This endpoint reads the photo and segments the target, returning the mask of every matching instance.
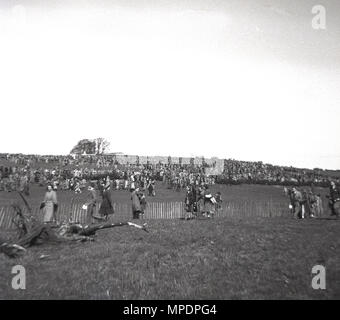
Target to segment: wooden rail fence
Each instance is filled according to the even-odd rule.
[[[248,202],[229,202],[223,203],[222,207],[215,213],[215,218],[228,217],[250,217],[254,216],[259,217],[270,217],[289,216],[288,206],[284,203],[268,201],[250,201]],[[147,204],[145,212],[144,219],[180,219],[186,217],[185,207],[183,202],[151,202]],[[74,203],[72,204],[64,203],[59,205],[57,213],[57,221],[64,221],[70,219],[82,223],[86,223],[86,210],[82,209],[83,203]],[[110,216],[110,219],[122,219],[127,220],[132,218],[132,212],[131,205],[127,203],[114,203],[115,214]],[[12,219],[15,213],[13,208],[8,206],[0,208],[0,229],[12,229],[13,227]],[[38,220],[42,220],[43,214],[39,207],[33,208],[32,211]],[[27,214],[27,209],[23,208],[23,212]]]

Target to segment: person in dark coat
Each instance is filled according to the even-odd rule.
[[[304,218],[303,205],[303,203],[304,201],[302,192],[298,190],[294,187],[291,192],[291,202],[293,210],[293,217],[296,219],[300,218]]]
[[[91,184],[88,188],[87,200],[85,206],[86,204],[87,210],[87,223],[90,224],[95,222],[94,218],[96,210],[97,196],[97,194],[93,184]]]
[[[328,197],[329,199],[329,206],[331,210],[331,215],[333,216],[339,217],[340,215],[340,188],[336,185],[334,181],[331,181],[330,188],[330,193]]]
[[[131,191],[132,209],[133,215],[133,219],[139,219],[139,215],[140,215],[142,211],[140,201],[138,195],[138,187],[137,189],[131,188],[130,191]]]
[[[145,193],[140,192],[138,195],[140,202],[141,210],[141,214],[143,218],[144,216],[147,204],[145,195],[143,194]]]
[[[216,200],[212,195],[207,185],[205,185],[203,189],[203,212],[209,217],[215,213],[215,208]]]
[[[215,195],[216,202],[215,207],[215,211],[217,211],[222,208],[222,201],[223,203],[221,192],[218,191]]]
[[[99,214],[105,218],[107,221],[109,215],[114,213],[114,210],[111,198],[110,187],[110,185],[106,185],[102,192],[102,200],[101,205],[99,210]]]

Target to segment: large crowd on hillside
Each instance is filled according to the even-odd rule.
[[[0,166],[0,191],[12,191],[19,190],[24,191],[31,184],[36,184],[43,186],[52,185],[54,190],[73,190],[80,193],[90,182],[105,183],[110,180],[112,187],[117,190],[128,190],[132,187],[139,187],[143,189],[154,189],[155,181],[161,181],[167,188],[179,191],[192,184],[199,185],[215,184],[215,178],[205,175],[202,169],[198,168],[181,168],[159,164],[155,166],[148,166],[131,164],[122,166],[118,164],[113,165],[112,168],[93,168],[81,167],[77,164],[73,169],[62,167],[43,168],[39,167],[33,168],[29,166]],[[154,194],[154,191],[149,192]]]
[[[340,199],[339,185],[339,178],[327,176],[322,170],[312,170],[275,166],[258,162],[247,162],[228,159],[223,162],[223,169],[218,175],[210,175],[215,164],[208,164],[203,161],[199,164],[192,161],[188,164],[172,163],[170,157],[167,163],[121,163],[113,157],[107,156],[38,156],[5,154],[0,156],[0,191],[20,191],[29,196],[31,184],[37,184],[48,188],[43,204],[45,222],[55,221],[55,214],[58,204],[56,191],[69,190],[80,193],[86,190],[87,197],[86,208],[89,218],[88,222],[94,222],[96,218],[96,205],[98,197],[97,189],[102,199],[99,212],[101,217],[107,217],[114,212],[109,190],[126,190],[131,192],[131,196],[134,219],[143,214],[146,206],[146,196],[156,196],[156,181],[161,181],[166,188],[176,191],[186,190],[185,206],[187,211],[193,214],[203,211],[209,215],[217,210],[222,201],[221,194],[211,194],[208,187],[216,183],[229,184],[247,183],[270,184],[289,186],[285,190],[290,199],[290,207],[294,217],[313,217],[322,215],[322,202],[320,194],[313,193],[314,186],[329,186],[331,181],[329,204],[330,209],[338,216],[338,207]],[[310,190],[295,188],[307,185],[311,186]]]
[[[330,176],[320,169],[309,170],[311,169],[300,169],[292,167],[276,166],[269,164],[265,164],[261,162],[251,162],[234,160],[228,159],[230,160],[225,160],[224,173],[218,177],[217,182],[229,184],[246,183],[285,185],[294,185],[298,186],[307,185],[329,186],[329,180],[335,180],[339,182],[339,177]]]
[[[144,164],[128,163],[120,163],[112,156],[103,155],[71,156],[52,156],[9,154],[0,154],[0,191],[24,190],[31,182],[43,185],[51,184],[60,190],[82,190],[90,181],[103,179],[109,176],[115,189],[128,189],[134,184],[146,188],[156,181],[162,181],[169,189],[180,190],[192,185],[211,185],[216,183],[225,184],[238,184],[242,183],[257,184],[293,185],[298,186],[307,185],[328,186],[331,179],[338,184],[340,182],[339,177],[329,177],[323,170],[317,169],[312,170],[270,165],[259,162],[248,162],[229,159],[224,161],[224,171],[217,175],[210,175],[206,173],[208,167],[207,163],[181,165],[177,163],[148,163]]]

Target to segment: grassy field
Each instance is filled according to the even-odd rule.
[[[217,184],[211,187],[210,190],[214,195],[217,191],[221,192],[223,201],[227,202],[231,201],[233,202],[256,201],[271,200],[275,202],[286,202],[288,207],[288,201],[286,197],[284,197],[282,186],[250,185],[237,185],[229,186]],[[185,195],[185,190],[177,191],[167,189],[160,181],[156,185],[156,197],[147,197],[147,202],[159,202],[184,201]],[[26,199],[34,206],[38,205],[43,200],[46,189],[35,184],[33,184],[30,189],[31,195]],[[74,198],[80,202],[85,201],[86,194],[86,190],[81,194],[77,195],[73,192],[69,191],[58,191],[57,193],[59,202],[67,202]],[[16,192],[0,192],[0,206],[10,205],[13,201],[22,201]],[[113,190],[111,193],[113,202],[130,203],[130,194],[128,191],[120,190]],[[320,193],[323,197],[324,202],[326,202],[325,196],[328,192],[328,189],[324,188],[315,188],[316,192]]]
[[[239,185],[230,186],[222,185],[215,185],[210,188],[213,195],[218,191],[221,191],[223,202],[222,204],[224,216],[234,216],[235,211],[237,216],[285,216],[289,215],[289,211],[288,206],[289,202],[288,198],[284,195],[282,186],[248,185]],[[156,217],[155,216],[159,218],[167,214],[163,209],[159,212],[159,204],[164,203],[168,204],[172,203],[183,204],[185,196],[185,190],[178,192],[167,188],[160,183],[157,183],[155,197],[147,197],[147,203],[156,203],[156,206],[148,205],[146,211],[146,218]],[[87,189],[81,194],[76,194],[70,191],[57,191],[59,204],[58,219],[62,220],[70,216],[70,212],[77,212],[76,206],[79,209],[86,201]],[[111,195],[112,201],[121,209],[116,209],[116,213],[115,217],[121,219],[130,219],[132,215],[131,208],[131,196],[129,191],[119,190],[112,190]],[[27,199],[34,212],[39,219],[42,219],[43,212],[38,209],[46,191],[45,188],[37,185],[32,185],[31,190],[31,194]],[[23,206],[23,202],[17,192],[0,192],[0,209],[7,206],[6,213],[14,211],[9,207],[11,203],[17,203]],[[325,216],[329,215],[328,201],[325,196],[329,190],[325,188],[317,188],[314,190],[322,195]],[[71,207],[73,203],[76,207]],[[180,215],[184,215],[183,210]],[[155,214],[154,210],[158,211]],[[171,215],[171,210],[168,210]]]
[[[340,220],[329,219],[327,212],[323,219],[294,220],[288,217],[280,218],[260,218],[256,217],[220,218],[205,220],[148,220],[149,233],[130,227],[121,227],[99,231],[95,242],[81,243],[46,244],[28,249],[26,256],[13,260],[0,254],[0,299],[264,299],[340,299]],[[217,186],[212,187],[212,192],[221,191],[224,201],[244,202],[267,199],[288,204],[288,199],[283,196],[282,187],[266,186]],[[27,283],[26,290],[16,291],[11,288],[11,268],[19,263],[26,268]],[[327,290],[313,290],[311,286],[312,276],[311,272],[313,265],[321,264],[326,267]],[[185,193],[168,190],[159,185],[156,198],[148,198],[148,201],[181,201]],[[40,203],[44,194],[44,188],[34,186],[28,199],[31,204]],[[2,193],[0,195],[0,205],[8,204],[19,199],[16,193]],[[113,201],[130,202],[129,193],[125,191],[112,191]],[[74,193],[58,191],[59,202],[69,201]],[[12,232],[0,230],[0,236],[5,237],[13,236]],[[50,256],[44,259],[38,259],[42,254]],[[325,195],[327,190],[317,190]]]
[[[179,221],[180,220],[148,221],[150,233],[127,227],[122,227],[100,231],[95,242],[51,245],[47,244],[30,248],[24,257],[13,260],[0,255],[0,299],[160,299],[340,299],[340,242],[339,237],[340,221],[327,219],[295,221],[287,218],[251,218],[246,220],[238,219],[222,219]],[[17,264],[25,265],[27,281],[26,290],[16,291],[11,288],[11,268]],[[320,263],[326,267],[326,290],[313,290],[311,286],[312,274],[312,267]],[[39,260],[41,254],[49,254],[47,258]]]

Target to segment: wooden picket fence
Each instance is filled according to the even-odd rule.
[[[248,202],[231,202],[223,203],[222,207],[214,215],[215,218],[231,217],[271,217],[288,216],[289,212],[287,204],[278,202],[267,201],[259,202],[250,201]],[[185,206],[183,202],[151,202],[147,204],[144,216],[144,219],[181,219],[188,215],[185,210]],[[86,223],[86,211],[82,207],[83,203],[77,203],[69,204],[65,203],[59,205],[57,213],[57,221],[63,221],[71,219],[82,223]],[[110,216],[110,219],[119,219],[128,220],[132,218],[132,211],[131,204],[125,203],[114,203],[115,214]],[[0,229],[12,229],[13,227],[12,219],[15,213],[13,207],[2,207],[0,210]],[[42,219],[43,215],[42,211],[38,208],[32,208],[32,211],[38,220]],[[23,207],[23,212],[27,214],[27,209]],[[99,207],[95,208],[98,212]]]

